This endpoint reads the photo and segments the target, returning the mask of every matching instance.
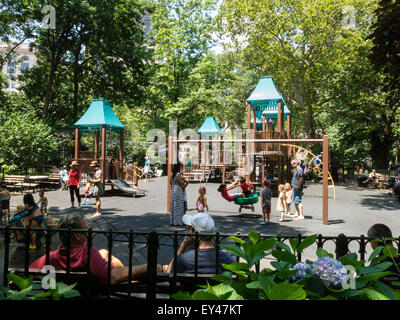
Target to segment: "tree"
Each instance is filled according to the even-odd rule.
[[[347,29],[342,26],[345,6],[352,6],[361,14],[366,15],[372,10],[371,1],[333,0],[324,0],[310,1],[304,0],[294,1],[225,0],[221,6],[220,18],[226,29],[233,45],[238,51],[246,67],[258,71],[260,75],[273,75],[278,88],[283,93],[286,100],[294,113],[302,121],[294,124],[304,130],[304,136],[311,138],[319,136],[324,132],[317,131],[315,122],[316,106],[325,103],[320,94],[327,75],[338,71],[344,67],[346,56],[353,47],[346,44],[354,42],[360,43],[358,29]]]

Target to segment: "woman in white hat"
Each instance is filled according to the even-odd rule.
[[[81,201],[79,189],[80,184],[81,180],[81,171],[79,168],[79,163],[76,161],[72,161],[71,166],[71,168],[69,172],[67,183],[69,189],[71,201],[71,207],[75,207],[74,202],[74,192],[76,196],[78,201],[78,208],[82,207],[81,206]]]

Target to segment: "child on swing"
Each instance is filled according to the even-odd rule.
[[[235,200],[240,197],[244,197],[244,194],[242,193],[229,194],[228,191],[236,187],[237,187],[237,181],[227,186],[225,183],[221,184],[217,190],[219,192],[220,192],[222,197],[229,202],[231,202]]]

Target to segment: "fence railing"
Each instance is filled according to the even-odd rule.
[[[198,253],[199,237],[197,233],[193,234],[173,232],[134,232],[110,231],[87,229],[61,229],[57,228],[43,229],[36,229],[4,226],[0,228],[0,232],[4,237],[4,247],[2,259],[3,263],[3,276],[2,285],[9,288],[7,274],[15,268],[22,268],[22,273],[27,277],[30,273],[29,267],[32,262],[32,253],[29,248],[31,242],[30,237],[31,232],[40,232],[44,236],[46,264],[50,264],[50,252],[55,236],[62,232],[68,239],[66,254],[66,275],[72,275],[70,256],[72,237],[75,233],[85,234],[88,254],[85,271],[87,275],[86,283],[87,296],[95,296],[97,292],[91,292],[90,278],[91,274],[91,253],[93,244],[97,237],[102,236],[106,239],[106,247],[108,251],[108,274],[106,284],[106,295],[109,299],[112,295],[111,273],[112,267],[112,255],[116,243],[125,243],[128,263],[128,274],[127,285],[128,299],[135,290],[132,283],[133,275],[132,271],[134,252],[138,244],[145,245],[146,250],[147,274],[145,279],[146,287],[146,299],[153,300],[157,297],[157,284],[160,274],[156,271],[159,263],[159,254],[162,246],[173,250],[171,257],[177,262],[177,254],[180,243],[186,236],[191,235],[195,237],[195,265],[194,278],[199,277],[198,266]],[[362,235],[358,237],[349,237],[341,234],[336,237],[318,235],[314,246],[307,249],[302,253],[297,253],[297,260],[302,261],[309,256],[310,250],[315,252],[317,248],[323,248],[332,253],[338,258],[350,252],[356,252],[360,260],[366,260],[367,246],[374,238],[369,238]],[[25,232],[25,239],[23,243],[23,257],[20,262],[11,261],[10,257],[12,248],[12,238],[14,232]],[[216,252],[215,274],[219,271],[219,253],[218,248],[221,244],[234,243],[230,238],[231,234],[217,233],[209,235],[212,239]],[[169,277],[170,286],[173,290],[178,280],[177,268],[175,267]],[[300,242],[306,237],[299,234],[295,236],[287,236],[277,235],[277,240],[282,242],[289,241],[289,238],[295,238]],[[261,271],[262,259],[255,267],[257,274]],[[248,236],[237,234],[233,235],[244,240],[248,240]],[[260,235],[261,240],[273,237]],[[400,237],[395,244],[399,250]],[[331,248],[326,248],[329,242]],[[239,256],[235,260],[239,262]]]

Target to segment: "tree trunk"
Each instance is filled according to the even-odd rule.
[[[382,135],[382,131],[373,131],[370,136],[371,148],[371,152],[370,152],[372,160],[373,167],[377,169],[387,169],[390,159],[390,153],[394,141],[394,137],[391,133],[383,135],[383,139],[381,139]]]
[[[78,118],[78,105],[79,85],[79,70],[78,66],[75,66],[73,69],[73,82],[74,86],[73,97],[73,123],[77,122]]]
[[[52,91],[53,82],[54,82],[55,73],[58,63],[53,59],[52,58],[50,69],[47,86],[46,89],[45,99],[43,107],[42,116],[43,119],[46,119],[48,115],[48,109],[50,100],[50,96]]]

